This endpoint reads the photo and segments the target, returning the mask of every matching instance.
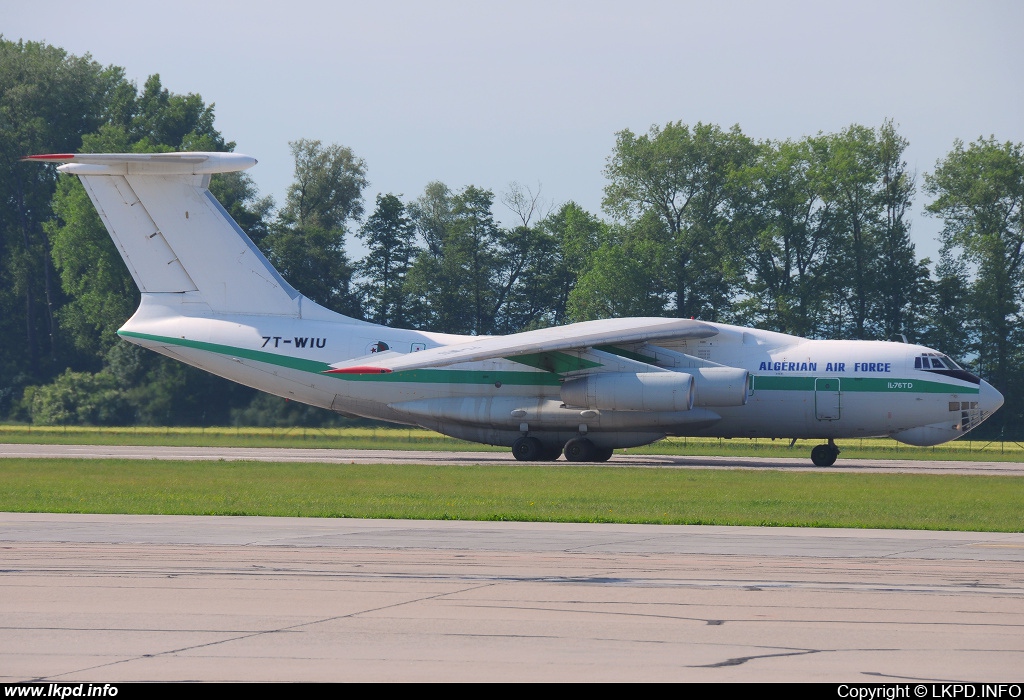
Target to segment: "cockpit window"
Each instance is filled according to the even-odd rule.
[[[963,369],[958,364],[947,356],[943,355],[942,354],[942,358],[947,367],[951,369]]]
[[[914,359],[914,368],[926,372],[937,374],[978,385],[981,379],[969,371],[964,369],[946,355],[935,352],[920,352]]]
[[[961,367],[947,356],[935,353],[922,353],[922,355],[914,358],[914,369],[939,369],[962,370]]]

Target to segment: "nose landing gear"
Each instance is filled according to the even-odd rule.
[[[833,439],[830,438],[827,444],[818,445],[813,448],[811,454],[811,458],[814,465],[820,467],[832,466],[836,461],[840,450],[835,444]]]

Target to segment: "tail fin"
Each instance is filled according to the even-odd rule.
[[[228,313],[300,316],[301,295],[286,282],[208,190],[210,174],[244,170],[256,164],[256,160],[238,153],[194,153],[146,154],[66,154],[30,156],[25,160],[66,163],[57,170],[79,176],[141,292],[181,294],[188,301],[205,302],[214,313]]]

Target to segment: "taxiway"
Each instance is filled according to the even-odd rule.
[[[509,451],[489,452],[289,448],[138,446],[0,444],[0,457],[107,459],[205,460],[374,464],[387,464],[516,465],[516,461]],[[806,454],[798,453],[786,458],[644,455],[617,452],[610,461],[593,465],[598,467],[686,468],[695,469],[771,469],[797,471],[882,472],[1024,476],[1023,462],[849,459],[841,457],[833,467],[815,467]],[[551,465],[569,465],[563,458]]]
[[[1020,681],[1024,660],[1024,534],[725,527],[346,520],[338,519],[21,514],[1,513],[0,526],[0,678],[4,681],[763,681],[890,682]]]

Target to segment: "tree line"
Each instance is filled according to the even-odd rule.
[[[907,339],[932,346],[971,366],[1005,394],[1008,405],[982,429],[1013,432],[1024,406],[1016,397],[1023,380],[1018,318],[1024,303],[1024,155],[1021,145],[984,138],[954,146],[919,182],[904,160],[907,143],[891,120],[876,127],[857,125],[796,140],[753,140],[736,127],[671,122],[638,134],[622,129],[607,162],[601,215],[569,202],[552,206],[529,188],[514,183],[502,192],[430,182],[418,196],[380,194],[367,213],[368,164],[345,146],[300,138],[291,143],[296,172],[282,204],[261,196],[245,172],[214,176],[210,189],[292,285],[325,307],[376,323],[454,333],[495,334],[614,316],[678,316],[747,325],[814,338]],[[214,107],[195,94],[171,94],[154,74],[139,89],[122,70],[44,44],[0,40],[0,333],[0,418],[44,423],[315,424],[341,419],[228,383],[117,340],[115,332],[138,305],[138,292],[79,181],[17,158],[36,152],[230,151],[235,147],[215,127]],[[925,209],[942,221],[940,260],[918,259],[910,233],[910,214],[920,187],[928,197]],[[357,240],[364,255],[351,260],[347,245]],[[515,224],[500,226],[494,212],[500,208]]]

